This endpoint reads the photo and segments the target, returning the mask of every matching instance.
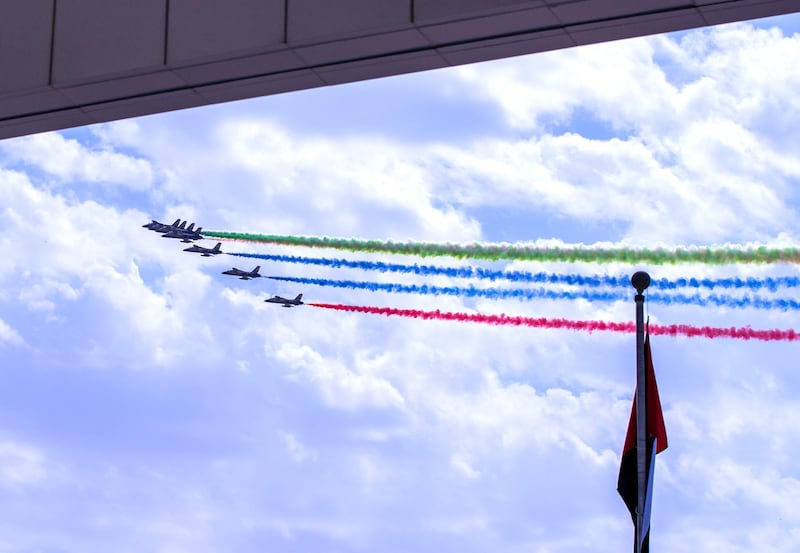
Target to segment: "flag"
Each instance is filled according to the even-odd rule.
[[[646,332],[644,344],[645,371],[646,439],[647,450],[645,504],[642,530],[640,534],[642,538],[641,553],[649,553],[649,530],[650,508],[652,496],[652,486],[656,454],[667,448],[668,443],[652,360],[649,337]],[[623,449],[617,488],[630,513],[635,526],[638,493],[636,426],[636,393],[634,399]]]

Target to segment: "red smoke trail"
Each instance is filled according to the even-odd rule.
[[[591,332],[602,331],[632,333],[636,330],[634,322],[582,321],[576,320],[539,318],[519,316],[497,315],[433,311],[422,310],[320,303],[308,303],[307,305],[334,310],[406,317],[430,320],[443,320],[501,325],[524,326],[538,328],[580,330]],[[745,340],[778,341],[800,341],[800,331],[791,330],[755,330],[748,327],[734,327],[726,328],[688,325],[682,324],[660,325],[650,324],[649,329],[651,335],[659,335],[716,338],[729,338]]]

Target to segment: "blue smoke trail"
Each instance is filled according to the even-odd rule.
[[[674,295],[648,294],[647,298],[650,302],[668,305],[685,305],[712,306],[736,308],[776,309],[784,311],[800,309],[800,302],[790,299],[780,298],[770,299],[757,296],[745,296],[738,298],[729,296],[713,294],[709,296],[700,296],[699,294],[689,295],[678,294]]]
[[[460,287],[447,287],[423,285],[410,285],[395,283],[381,283],[317,278],[270,276],[270,279],[310,285],[400,293],[411,293],[427,295],[447,295],[465,297],[480,297],[492,299],[515,299],[524,300],[543,299],[560,300],[567,299],[571,300],[582,299],[589,301],[612,301],[629,300],[631,295],[626,292],[560,291],[549,290],[542,288],[520,289]],[[680,294],[670,295],[651,293],[647,297],[649,302],[671,305],[684,305],[713,306],[735,308],[746,308],[792,310],[800,310],[800,301],[779,298],[771,299],[754,296],[736,297],[720,295],[700,296],[699,294],[689,295]]]
[[[403,293],[413,293],[427,295],[446,295],[466,297],[483,297],[493,299],[537,299],[541,298],[557,300],[562,299],[583,299],[591,301],[614,301],[628,298],[629,294],[610,292],[564,291],[554,291],[541,288],[535,289],[511,289],[493,288],[487,289],[470,287],[445,287],[425,285],[409,285],[394,283],[382,283],[314,278],[270,276],[266,278],[296,283],[343,288]]]
[[[501,280],[516,282],[547,284],[561,284],[594,287],[617,287],[629,289],[631,285],[629,276],[584,275],[574,274],[534,273],[523,271],[507,271],[495,270],[478,267],[447,267],[427,265],[410,265],[404,264],[340,259],[246,253],[230,253],[230,255],[253,258],[271,261],[323,266],[334,268],[351,268],[372,271],[414,274],[423,276],[440,275],[455,278],[478,278],[492,281]],[[773,292],[782,287],[792,288],[800,286],[800,277],[746,278],[731,277],[718,279],[679,278],[674,280],[663,278],[652,280],[651,285],[654,289],[673,290],[680,288],[731,289],[768,290]]]
[[[294,263],[323,266],[334,268],[352,268],[370,271],[404,273],[424,276],[439,275],[455,278],[476,278],[490,280],[505,280],[519,282],[579,285],[595,287],[605,286],[616,287],[624,286],[631,287],[629,277],[615,277],[599,275],[594,276],[572,275],[563,275],[543,272],[535,273],[520,271],[505,271],[495,270],[478,267],[446,267],[426,265],[411,265],[394,263],[363,261],[353,261],[344,259],[314,258],[294,256],[243,253],[230,253],[230,255],[260,259],[270,261]]]
[[[755,292],[764,289],[773,292],[782,287],[793,288],[800,286],[800,277],[770,277],[758,279],[750,277],[745,279],[734,277],[729,278],[711,279],[681,278],[673,280],[665,279],[654,279],[651,284],[659,288],[666,290],[671,290],[679,288],[706,288],[712,290],[716,288],[729,289],[741,289],[745,288]]]

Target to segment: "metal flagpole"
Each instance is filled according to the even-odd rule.
[[[636,320],[636,356],[637,372],[636,395],[636,436],[637,458],[637,500],[634,553],[641,553],[643,534],[645,499],[647,481],[646,468],[647,464],[646,449],[646,402],[645,387],[646,383],[644,341],[644,298],[643,291],[650,285],[650,275],[642,270],[632,274],[631,283],[637,291],[635,298]]]

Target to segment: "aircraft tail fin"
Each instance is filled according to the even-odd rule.
[[[218,242],[213,249],[213,251],[217,253],[221,253],[220,250],[221,246],[221,242]]]
[[[202,227],[199,227],[194,231],[199,234],[202,230]]]
[[[181,222],[180,219],[176,219],[171,226],[175,227],[179,226]]]
[[[253,270],[252,273],[254,274],[258,274],[260,270],[260,266],[256,266]]]
[[[185,230],[187,222],[188,221],[183,221],[178,227],[179,229],[184,230]]]
[[[194,228],[194,223],[191,223],[187,229],[185,229],[189,232],[192,232]]]
[[[303,294],[301,293],[297,295],[294,301],[301,301]]]

